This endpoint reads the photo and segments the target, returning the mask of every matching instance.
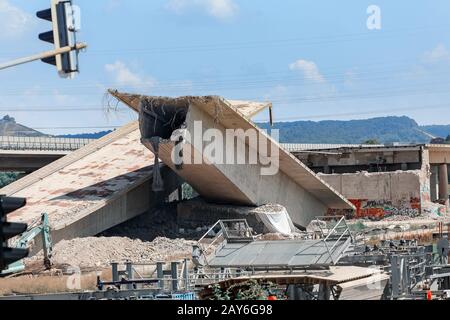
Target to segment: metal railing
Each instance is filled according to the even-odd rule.
[[[200,239],[197,244],[200,249],[200,253],[204,258],[207,265],[209,260],[209,255],[216,252],[227,242],[232,241],[253,241],[254,239],[251,233],[251,230],[246,219],[229,219],[227,220],[220,220],[213,225]],[[210,242],[206,243],[207,237],[212,235],[213,231],[215,234]],[[214,252],[208,253],[214,247],[212,246],[216,246]],[[216,232],[213,230],[218,230]],[[235,228],[231,227],[234,226]]]
[[[53,137],[20,137],[4,136],[0,136],[0,150],[25,151],[74,151],[79,149],[96,140],[92,139],[61,138]]]
[[[235,220],[222,220],[213,225],[199,241],[193,255],[197,257],[195,260],[198,266],[209,266],[211,260],[215,254],[223,248],[227,243],[234,242],[251,242],[256,239],[251,235],[251,230],[245,219],[237,219]],[[314,235],[318,236],[318,240],[323,243],[323,246],[331,264],[335,265],[354,241],[353,236],[346,222],[345,217],[341,216],[329,216],[325,217],[316,217],[319,229],[315,232],[307,232],[307,238],[316,239]],[[209,238],[209,241],[205,241]]]
[[[317,221],[326,223],[328,219],[329,220],[337,222],[331,230],[322,228],[320,223],[317,224],[322,234],[322,238],[328,253],[333,264],[337,263],[341,255],[345,252],[346,248],[340,252],[339,251],[335,260],[333,253],[337,246],[341,244],[342,240],[344,239],[348,242],[354,242],[353,236],[349,228],[344,216],[329,216],[327,217],[317,217],[316,219]],[[332,241],[334,242],[330,249],[328,243]],[[339,231],[343,229],[343,232]],[[335,239],[337,236],[337,240]]]

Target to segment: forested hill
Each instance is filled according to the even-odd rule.
[[[416,121],[408,117],[404,116],[402,117],[383,117],[364,120],[338,121],[322,121],[318,122],[308,121],[286,122],[275,123],[274,128],[280,130],[280,141],[284,143],[334,143],[343,144],[362,143],[368,140],[375,140],[381,143],[391,143],[395,142],[414,143],[428,143],[432,139],[420,131],[425,131],[433,135],[445,138],[450,134],[450,126],[419,126]],[[259,124],[259,126],[269,130],[269,124]]]
[[[284,143],[322,143],[355,144],[362,143],[370,140],[382,143],[391,143],[395,142],[408,143],[429,143],[432,138],[424,133],[425,132],[436,137],[445,138],[450,135],[450,125],[435,125],[419,126],[416,121],[408,117],[404,116],[402,117],[382,117],[363,120],[337,121],[321,121],[317,122],[309,121],[283,122],[275,123],[274,128],[280,130],[280,141]],[[44,134],[19,124],[12,117],[6,116],[0,119],[0,135],[39,136],[46,136]],[[84,133],[60,136],[70,138],[81,138],[98,139],[112,131],[104,131],[95,133]],[[261,128],[269,129],[269,124],[258,124]]]

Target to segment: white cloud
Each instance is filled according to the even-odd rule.
[[[302,72],[306,80],[310,80],[311,81],[321,83],[325,82],[325,78],[323,76],[320,72],[317,66],[314,62],[305,60],[298,60],[288,66],[291,71],[297,71]]]
[[[122,4],[120,0],[108,0],[106,3],[106,10],[108,11],[112,11],[118,9],[121,5]]]
[[[425,58],[426,62],[433,63],[444,61],[450,61],[450,53],[447,49],[444,44],[439,44],[433,49],[425,53]]]
[[[205,14],[221,20],[225,20],[229,19],[233,17],[238,13],[239,9],[238,5],[232,0],[168,0],[167,7],[170,10],[178,14],[183,14],[192,9],[202,10]]]
[[[156,85],[156,80],[150,77],[143,76],[133,72],[130,68],[128,68],[124,62],[118,60],[114,64],[105,64],[105,69],[114,79],[117,84],[121,86],[125,86],[137,88],[150,88]]]
[[[31,16],[25,12],[21,9],[10,4],[8,0],[0,0],[0,28],[1,32],[0,34],[0,38],[11,38],[19,36],[25,32],[29,27],[31,23]]]

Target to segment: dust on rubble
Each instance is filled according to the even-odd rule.
[[[122,262],[129,260],[135,263],[154,263],[160,261],[170,261],[183,259],[191,257],[192,246],[195,242],[182,239],[171,239],[159,237],[150,242],[122,237],[88,237],[69,240],[64,240],[56,244],[53,251],[52,262],[54,266],[70,266],[82,268],[101,268],[108,267],[112,261]],[[26,263],[29,264],[42,260],[42,252],[36,256],[27,260]]]

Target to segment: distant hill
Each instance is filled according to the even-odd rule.
[[[369,140],[375,140],[381,143],[391,143],[395,142],[410,143],[429,143],[431,138],[422,132],[423,131],[435,136],[446,138],[450,133],[450,125],[444,126],[419,126],[416,121],[408,117],[405,116],[401,117],[382,117],[364,120],[338,121],[325,121],[315,122],[311,121],[281,122],[273,124],[275,129],[280,129],[280,141],[283,143],[325,143],[348,144],[362,143]],[[112,132],[113,131],[103,131],[98,133],[88,134],[83,134],[65,135],[60,137],[75,138],[98,139]],[[270,125],[258,123],[259,126],[270,131]]]
[[[12,136],[31,137],[35,137],[46,136],[46,135],[40,132],[22,125],[16,123],[15,119],[7,115],[0,119],[0,136]]]
[[[112,132],[111,130],[109,131],[103,131],[95,133],[74,134],[70,135],[63,135],[57,137],[67,138],[86,139],[98,139],[103,137]]]
[[[280,141],[283,143],[328,143],[345,144],[362,143],[368,140],[376,140],[382,143],[391,143],[395,142],[410,143],[428,143],[431,139],[419,131],[421,130],[446,138],[450,133],[450,126],[419,126],[416,121],[410,118],[405,116],[401,117],[383,117],[364,120],[338,121],[322,121],[318,122],[308,121],[286,122],[275,123],[274,128],[280,130]],[[259,126],[270,131],[268,124],[259,124]]]
[[[391,143],[395,142],[410,143],[426,143],[430,142],[431,138],[422,132],[425,132],[437,137],[445,138],[450,135],[450,125],[437,125],[419,126],[416,121],[408,117],[404,116],[402,117],[382,117],[364,120],[338,121],[321,121],[317,122],[309,121],[283,122],[275,123],[274,128],[280,130],[280,141],[283,143],[326,143],[349,144],[362,143],[369,140],[375,140],[381,143]],[[47,135],[17,123],[13,117],[5,116],[0,121],[0,136],[8,135],[36,137]],[[103,131],[95,133],[86,133],[66,135],[61,135],[60,137],[70,138],[91,139],[98,139],[112,132],[113,131]],[[270,125],[258,123],[261,128],[270,130]]]

